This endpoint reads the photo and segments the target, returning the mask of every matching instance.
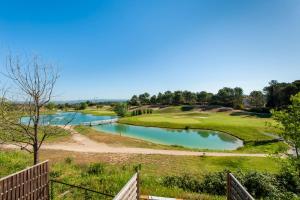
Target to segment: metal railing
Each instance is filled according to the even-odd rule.
[[[50,180],[50,198],[51,200],[58,199],[60,196],[63,200],[64,199],[66,198],[63,196],[67,195],[68,191],[60,194],[54,194],[54,184],[59,184],[67,186],[73,189],[75,188],[83,191],[83,199],[87,200],[91,198],[89,194],[90,193],[91,193],[95,194],[100,195],[107,198],[112,199],[114,198],[114,195],[94,190],[80,186],[71,184],[56,180]]]

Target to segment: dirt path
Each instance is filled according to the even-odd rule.
[[[176,155],[199,156],[236,156],[257,157],[267,157],[269,154],[248,154],[234,153],[212,152],[195,152],[191,151],[173,150],[164,150],[144,148],[124,147],[113,147],[108,145],[104,143],[99,143],[90,139],[87,137],[77,132],[70,126],[66,126],[65,129],[69,130],[72,134],[72,140],[74,141],[61,143],[51,144],[45,144],[41,147],[44,149],[61,150],[78,152],[95,153],[116,153],[139,154],[151,154],[172,155]]]
[[[68,142],[64,142],[52,144],[53,143],[47,144],[48,143],[43,144],[42,149],[57,150],[71,151],[75,152],[94,153],[102,153],[135,154],[150,154],[171,155],[194,156],[217,156],[224,157],[228,156],[257,157],[267,157],[269,154],[251,154],[235,153],[213,152],[197,152],[193,151],[175,150],[168,150],[152,149],[146,148],[124,147],[116,147],[110,146],[104,143],[100,143],[90,139],[87,137],[77,132],[70,126],[66,126],[61,128],[63,128],[71,132],[72,136],[72,140]],[[2,147],[7,148],[16,148],[16,146],[10,145],[2,145]]]

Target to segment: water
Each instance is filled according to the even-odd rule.
[[[112,119],[116,117],[114,116],[97,116],[89,114],[85,114],[77,112],[57,112],[59,113],[48,115],[42,115],[40,120],[41,124],[61,125],[67,125],[65,124],[74,125],[78,125],[84,122],[89,122],[94,121]],[[22,117],[21,120],[22,123],[28,123],[29,121],[29,117]]]
[[[230,135],[223,133],[215,131],[201,130],[189,129],[191,130],[171,129],[158,128],[150,127],[136,126],[120,124],[115,123],[113,124],[109,124],[94,126],[93,128],[99,131],[114,134],[122,135],[140,139],[156,143],[168,145],[177,145],[190,148],[206,149],[223,150],[233,150],[239,147],[243,146],[243,142],[240,140]]]
[[[115,134],[127,136],[144,140],[160,144],[171,145],[177,145],[190,148],[206,149],[225,150],[232,150],[237,148],[243,146],[243,142],[233,136],[215,131],[198,130],[192,129],[188,130],[176,129],[169,129],[149,127],[127,125],[114,123],[115,124],[109,124],[94,126],[93,128],[100,131],[112,134]],[[101,120],[112,119],[116,116],[97,116],[90,114],[84,114],[77,112],[60,112],[50,115],[41,115],[41,124],[62,125],[70,124],[71,125],[78,125],[84,122],[89,122]],[[21,120],[22,123],[29,123],[29,117],[22,117]]]

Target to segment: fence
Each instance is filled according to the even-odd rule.
[[[68,195],[72,199],[107,199],[111,200],[114,196],[110,194],[105,193],[87,188],[80,186],[71,184],[56,180],[50,180],[50,198],[51,200],[58,199],[65,199]],[[55,192],[54,185],[55,184],[57,184],[61,186],[66,186],[68,189],[65,191],[59,194],[60,193]],[[71,191],[75,189],[80,191],[82,192],[77,193],[73,191]]]
[[[49,180],[48,172],[49,170],[48,165],[48,161],[43,162],[31,167],[16,173],[0,179],[0,200],[15,199],[34,199],[49,200],[49,184],[48,186]]]
[[[101,120],[88,122],[82,122],[81,125],[92,126],[100,125],[105,124],[115,123],[118,122],[119,119],[118,118],[114,118],[114,119]]]
[[[113,200],[139,200],[140,193],[139,190],[139,172],[138,172],[133,175],[133,176],[121,190],[115,197]]]
[[[254,200],[254,199],[241,184],[233,175],[234,174],[228,173],[227,178],[227,200]]]

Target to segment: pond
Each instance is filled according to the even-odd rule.
[[[57,112],[59,113],[48,115],[42,115],[40,119],[41,124],[61,125],[67,125],[65,124],[74,125],[78,125],[85,122],[89,122],[94,121],[112,119],[117,117],[113,116],[98,116],[90,114],[85,114],[78,112]],[[28,117],[22,117],[21,120],[22,123],[28,123],[30,118]]]
[[[240,140],[228,134],[215,131],[202,130],[188,129],[190,130],[174,129],[170,129],[150,127],[137,126],[121,124],[113,123],[115,124],[109,124],[94,126],[93,128],[99,131],[106,132],[106,133],[122,135],[140,139],[160,144],[171,145],[176,145],[191,148],[203,149],[220,150],[233,150],[239,147],[243,146],[243,142]]]
[[[243,142],[237,138],[222,132],[204,130],[188,129],[190,130],[180,129],[170,129],[150,127],[137,126],[113,123],[114,124],[108,124],[93,126],[96,130],[110,134],[115,134],[122,135],[156,143],[160,144],[171,145],[176,145],[191,148],[203,149],[224,150],[233,150],[239,147],[243,146]],[[91,122],[100,120],[104,120],[116,118],[115,116],[97,116],[90,114],[85,114],[78,112],[57,112],[59,113],[48,115],[41,115],[41,124],[62,125],[70,124],[71,125],[78,125],[85,122]],[[22,123],[29,123],[29,117],[22,117],[21,120]]]

